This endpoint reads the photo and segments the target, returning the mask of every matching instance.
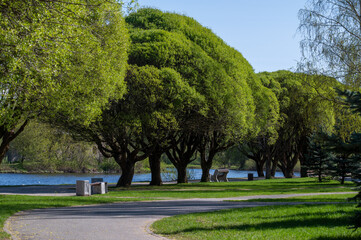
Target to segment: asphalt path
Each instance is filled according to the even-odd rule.
[[[101,205],[82,206],[61,208],[40,209],[22,212],[15,215],[8,219],[5,225],[5,230],[13,236],[13,239],[59,240],[57,239],[71,240],[152,240],[167,239],[153,234],[148,230],[148,226],[153,222],[162,218],[179,214],[183,214],[195,212],[208,212],[223,209],[253,207],[275,205],[292,205],[301,203],[263,202],[228,202],[222,200],[241,200],[261,198],[280,198],[310,195],[321,195],[322,193],[314,194],[267,195],[263,196],[254,196],[220,199],[202,199],[172,200],[141,202],[125,202]],[[325,193],[328,194],[336,194],[334,193]]]
[[[31,185],[29,186],[0,186],[0,194],[13,195],[23,195],[44,196],[75,196],[76,189],[75,185]]]

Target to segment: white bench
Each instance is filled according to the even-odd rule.
[[[216,182],[225,181],[223,182],[228,182],[227,175],[229,172],[229,170],[227,169],[216,169],[213,175],[211,175],[211,181]]]

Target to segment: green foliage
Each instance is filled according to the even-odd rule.
[[[298,161],[302,161],[307,151],[307,138],[315,131],[320,128],[331,131],[335,122],[335,116],[334,103],[328,99],[335,99],[336,95],[333,87],[337,84],[335,80],[328,77],[317,75],[311,75],[286,71],[279,71],[272,73],[265,72],[258,74],[264,86],[268,88],[276,95],[279,105],[279,116],[278,121],[273,123],[273,128],[277,133],[276,138],[266,132],[261,132],[256,139],[249,141],[244,150],[245,154],[257,162],[259,172],[263,169],[263,165],[267,163],[267,177],[274,174],[276,167],[280,167],[286,177],[292,177],[294,168]],[[271,161],[273,166],[271,171]]]
[[[1,85],[5,94],[2,101],[3,110],[8,109],[2,116],[1,123],[12,124],[14,112],[9,110],[19,108],[29,114],[36,113],[44,108],[54,114],[59,111],[72,119],[87,123],[100,113],[101,108],[105,105],[110,97],[115,97],[115,90],[124,89],[122,78],[125,68],[127,40],[126,30],[122,19],[120,6],[114,2],[104,3],[99,5],[99,1],[90,1],[86,3],[76,0],[65,3],[60,2],[28,1],[11,1],[3,0],[1,4],[1,38],[3,43],[2,68]]]
[[[32,122],[11,144],[11,150],[16,152],[22,164],[23,169],[32,172],[85,172],[96,171],[98,167],[98,163],[102,160],[95,150],[93,145],[88,143],[75,141],[65,132],[52,128],[46,124]]]
[[[277,116],[268,116],[275,111],[272,106],[277,105],[271,92],[262,86],[250,65],[239,52],[227,45],[207,28],[203,27],[192,18],[171,13],[166,13],[153,9],[140,9],[137,13],[131,14],[125,19],[130,27],[132,43],[130,52],[129,63],[140,65],[153,65],[159,68],[170,67],[179,73],[184,81],[206,98],[205,105],[208,109],[206,117],[207,124],[203,124],[200,128],[220,129],[225,130],[241,137],[257,133],[263,120]],[[259,121],[255,121],[256,113]]]
[[[357,207],[361,207],[361,182],[359,181],[361,178],[361,169],[360,165],[361,161],[360,153],[361,139],[361,134],[355,131],[348,140],[346,138],[347,142],[341,138],[334,140],[344,144],[337,144],[335,150],[339,153],[346,155],[348,158],[346,163],[350,165],[349,171],[351,172],[353,177],[357,183],[357,189],[359,192],[356,196],[351,199],[355,200],[358,204]],[[360,110],[361,96],[359,92],[355,92],[344,90],[344,91],[338,89],[338,93],[341,97],[342,101],[348,105],[349,110],[359,115],[361,114]],[[361,226],[360,221],[361,223],[361,216],[360,211],[355,211],[355,215],[352,220],[353,222],[353,229],[357,230]]]
[[[235,166],[239,169],[245,169],[247,157],[242,154],[239,150],[237,146],[233,146],[221,153],[217,154],[215,158],[214,159],[214,165],[221,167],[228,167]]]
[[[360,5],[360,1],[354,0],[309,0],[305,8],[300,10],[299,14],[300,22],[299,30],[303,34],[304,38],[301,42],[303,57],[300,67],[303,71],[312,72],[318,72],[325,75],[332,76],[352,87],[360,87],[361,80],[360,77],[361,68],[360,45],[359,41],[361,36],[360,28],[361,20],[359,17]]]
[[[278,120],[278,103],[272,91],[263,86],[260,80],[254,72],[251,66],[240,53],[226,44],[210,30],[202,26],[192,18],[172,13],[166,13],[155,9],[143,8],[125,18],[129,27],[132,42],[129,54],[129,64],[140,66],[150,65],[159,69],[170,68],[179,74],[181,80],[187,83],[198,94],[203,97],[202,108],[195,104],[196,108],[190,108],[177,118],[180,127],[173,135],[172,142],[179,142],[183,150],[177,149],[170,150],[175,154],[167,153],[176,167],[185,166],[194,160],[192,156],[197,149],[201,152],[203,164],[206,151],[210,152],[207,165],[211,165],[213,156],[218,152],[223,150],[232,145],[234,141],[256,135],[260,130],[268,132],[271,136],[275,135],[274,123]]]
[[[21,130],[14,130],[24,120],[40,116],[49,121],[53,121],[62,124],[68,120],[87,125],[100,115],[102,109],[107,105],[109,98],[116,98],[121,97],[125,89],[123,78],[126,66],[128,41],[128,37],[121,11],[121,5],[116,1],[81,0],[61,1],[40,1],[0,0],[0,39],[2,51],[0,57],[0,88],[1,92],[0,105],[0,136],[3,140],[0,149],[0,158],[4,153],[9,142],[14,139]]]
[[[309,143],[308,150],[305,160],[303,164],[306,166],[308,171],[309,171],[318,177],[318,181],[320,182],[324,179],[326,178],[329,173],[330,167],[330,163],[333,156],[331,154],[326,146],[325,141],[322,139],[321,134],[314,133],[311,138]]]

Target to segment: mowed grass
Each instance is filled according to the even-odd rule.
[[[264,195],[303,193],[336,192],[350,192],[355,185],[351,182],[346,182],[345,185],[340,185],[339,181],[331,181],[319,183],[313,178],[297,178],[293,179],[276,179],[266,180],[248,181],[230,182],[208,183],[175,184],[166,184],[162,186],[148,186],[136,185],[129,188],[114,188],[109,194],[110,196],[125,197],[148,198],[218,198],[243,196]]]
[[[163,235],[172,239],[183,239],[192,240],[199,239],[203,240],[236,239],[264,239],[271,240],[290,239],[294,240],[298,239],[331,240],[341,239],[345,240],[352,239],[361,239],[361,230],[355,231],[346,228],[350,226],[350,219],[355,209],[355,204],[333,204],[331,205],[305,205],[283,206],[273,206],[225,210],[208,213],[200,213],[176,216],[163,219],[154,223],[151,227],[155,233]]]
[[[124,201],[130,201],[153,200],[175,198],[212,198],[261,195],[299,193],[324,192],[347,192],[352,190],[353,184],[347,183],[343,186],[336,181],[318,183],[315,179],[307,178],[298,178],[296,179],[281,179],[219,183],[206,183],[174,184],[168,184],[158,187],[153,187],[141,185],[135,185],[128,188],[111,188],[109,193],[104,195],[96,195],[89,197],[48,197],[32,196],[10,195],[0,195],[0,239],[9,239],[9,235],[2,230],[5,220],[16,212],[39,208],[63,207],[81,205],[99,204]],[[316,196],[313,198],[324,198],[321,196]]]
[[[335,195],[330,194],[332,195],[327,195],[307,196],[302,196],[286,198],[270,199],[257,199],[243,200],[246,202],[310,202],[327,203],[331,202],[340,203],[355,203],[354,201],[349,198],[353,198],[356,194],[333,194]],[[239,202],[239,200],[229,200],[232,202]]]

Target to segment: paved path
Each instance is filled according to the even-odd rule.
[[[153,235],[147,230],[147,226],[153,222],[164,217],[180,214],[209,211],[224,209],[263,206],[271,205],[300,204],[298,203],[281,203],[273,202],[269,203],[245,202],[225,202],[224,199],[190,199],[186,200],[173,200],[150,202],[137,202],[117,203],[101,205],[84,206],[46,209],[33,210],[20,213],[8,219],[5,225],[5,229],[12,234],[14,239],[59,240],[57,239],[72,240],[116,240],[153,240],[166,239]],[[315,194],[292,194],[288,195],[271,195],[228,198],[225,200],[240,200],[260,198],[279,198],[310,195],[317,195]],[[334,193],[324,193],[327,194],[336,194]]]
[[[0,186],[0,194],[19,195],[24,195],[43,196],[75,196],[76,188],[75,190],[75,185],[33,185],[29,186]]]

